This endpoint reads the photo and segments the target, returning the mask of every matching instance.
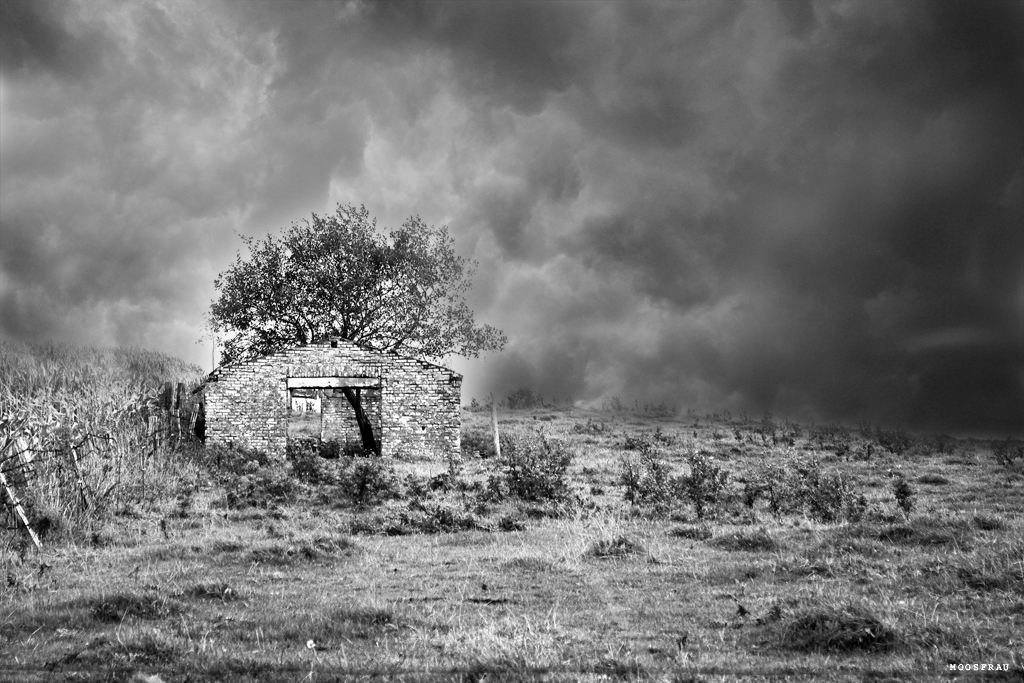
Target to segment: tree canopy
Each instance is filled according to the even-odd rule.
[[[242,237],[250,253],[246,261],[239,252],[234,263],[213,282],[220,296],[211,305],[209,324],[215,333],[226,335],[222,351],[223,362],[254,358],[296,344],[319,342],[336,335],[375,350],[435,360],[453,354],[476,358],[480,352],[501,350],[506,342],[505,334],[490,325],[477,325],[464,297],[477,266],[454,253],[454,241],[444,227],[427,226],[417,215],[409,218],[402,226],[383,235],[364,206],[338,205],[334,215],[299,220],[279,237],[270,234],[262,240]]]

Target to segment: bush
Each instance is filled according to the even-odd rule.
[[[255,467],[252,471],[241,475],[229,475],[224,481],[228,506],[233,508],[252,507],[266,508],[294,501],[301,489],[290,473],[281,467]]]
[[[399,497],[401,493],[398,480],[392,467],[378,457],[364,458],[347,458],[343,463],[343,468],[338,479],[338,484],[342,494],[349,498],[355,505],[370,505],[386,499]]]
[[[815,520],[824,523],[832,523],[845,519],[852,521],[858,521],[866,510],[867,502],[863,494],[857,491],[850,480],[839,473],[821,471],[819,463],[815,458],[803,463],[795,463],[792,486],[794,495],[803,509]]]
[[[216,444],[206,446],[195,456],[197,461],[209,469],[222,473],[239,475],[250,473],[255,469],[270,467],[273,461],[267,453],[254,449],[250,449],[238,446],[227,446]]]
[[[645,450],[638,456],[624,456],[621,461],[620,482],[625,486],[624,499],[634,505],[649,507],[661,514],[667,513],[674,503],[679,494],[680,480],[672,476],[671,468],[657,456],[654,450]]]
[[[462,453],[468,456],[476,456],[484,458],[493,457],[495,454],[493,434],[483,429],[471,429],[463,432],[461,436],[461,447]]]
[[[895,455],[901,455],[912,447],[914,444],[913,440],[907,432],[901,429],[884,430],[880,428],[876,431],[875,438],[879,445],[888,450]]]
[[[894,477],[892,484],[892,490],[898,506],[903,512],[906,517],[909,517],[916,503],[916,493],[911,485],[901,473],[897,473]]]
[[[388,535],[406,535],[414,533],[430,534],[447,533],[480,529],[481,525],[473,514],[461,511],[442,505],[431,505],[419,510],[404,511],[400,514],[398,522],[387,527],[385,531]]]
[[[335,484],[336,478],[327,461],[322,457],[320,445],[315,440],[302,440],[288,443],[286,457],[290,464],[293,475],[300,481],[311,484]]]
[[[655,447],[655,445],[649,436],[645,433],[641,433],[636,435],[627,434],[623,446],[624,450],[637,451],[644,453],[651,452]]]
[[[611,427],[602,421],[598,422],[589,417],[584,425],[578,422],[573,424],[572,431],[577,434],[600,435],[611,431]]]
[[[680,482],[682,489],[689,498],[694,507],[698,519],[704,519],[707,512],[711,511],[719,505],[729,477],[729,473],[714,465],[708,453],[702,451],[688,454],[687,459],[690,466],[690,474],[681,478]]]
[[[770,463],[761,465],[755,474],[748,479],[744,486],[744,502],[748,507],[753,508],[757,499],[763,496],[766,500],[769,509],[773,515],[777,517],[791,509],[795,502],[787,472],[784,467]]]
[[[568,496],[567,471],[572,461],[572,455],[562,442],[548,440],[542,433],[506,432],[500,436],[503,483],[510,495],[529,501],[561,500]],[[489,488],[496,488],[493,481]]]
[[[545,407],[542,397],[526,387],[521,387],[509,393],[506,399],[506,404],[510,410],[525,409],[530,409],[538,407]]]
[[[844,519],[857,522],[867,509],[867,500],[848,478],[838,473],[822,471],[819,463],[815,458],[803,461],[793,459],[781,464],[765,464],[746,482],[744,490],[744,502],[752,508],[758,498],[764,497],[772,514],[778,516],[784,513],[803,511],[816,520],[825,523],[831,523]]]
[[[1024,457],[1024,443],[1009,437],[1004,441],[995,443],[992,450],[995,458],[1000,464],[1006,467],[1011,466],[1015,459],[1019,457]]]

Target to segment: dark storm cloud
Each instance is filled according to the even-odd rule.
[[[665,402],[701,410],[732,409],[818,419],[873,420],[954,431],[1020,432],[1024,403],[1024,11],[1018,2],[783,2],[595,3],[559,2],[303,3],[6,3],[1,7],[0,310],[6,335],[144,344],[190,356],[214,278],[240,245],[233,233],[260,234],[339,201],[363,203],[389,227],[413,213],[450,226],[460,249],[481,263],[469,301],[481,319],[504,328],[511,339],[506,353],[457,366],[467,372],[466,399],[525,386],[560,399]]]
[[[70,28],[61,7],[55,3],[32,0],[9,0],[4,3],[2,9],[2,33],[0,43],[0,60],[5,70],[29,72],[46,71],[64,78],[79,78],[97,66],[103,55],[110,47],[101,33],[87,28]]]

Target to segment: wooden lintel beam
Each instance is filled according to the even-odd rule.
[[[287,389],[302,388],[368,388],[379,387],[381,383],[380,378],[370,377],[287,377]]]

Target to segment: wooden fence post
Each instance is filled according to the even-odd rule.
[[[85,480],[81,470],[75,448],[69,448],[70,458],[80,489],[81,494],[86,505],[86,509],[94,509],[94,502],[92,494]]]
[[[492,408],[492,419],[493,437],[495,453],[496,458],[500,458],[500,444],[498,426],[496,402],[492,402],[491,406]]]
[[[30,537],[37,549],[41,549],[41,543],[36,533],[31,527],[29,523],[23,507],[8,482],[2,470],[0,470],[0,484],[4,489],[10,504],[14,510],[17,517],[21,524],[28,533]]]

